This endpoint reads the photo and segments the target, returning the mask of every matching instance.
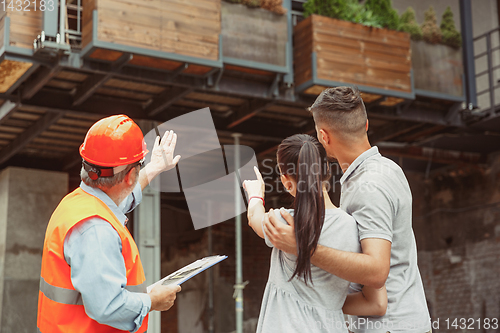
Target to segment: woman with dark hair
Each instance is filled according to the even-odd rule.
[[[273,247],[270,272],[262,303],[257,332],[285,333],[296,332],[347,332],[343,314],[378,316],[384,315],[387,305],[387,295],[384,287],[378,290],[366,287],[360,292],[348,295],[349,282],[327,272],[311,264],[311,258],[318,244],[353,252],[361,252],[356,221],[349,215],[332,204],[326,187],[330,178],[330,172],[324,148],[316,139],[309,135],[300,134],[284,139],[277,150],[277,159],[283,185],[290,194],[295,197],[293,209],[288,211],[294,215],[297,247],[297,255],[289,255]],[[256,180],[246,180],[243,185],[249,197],[248,214],[249,224],[260,237],[265,239],[268,246],[273,246],[267,238],[262,222],[265,214],[264,201],[264,182],[260,173],[255,166]],[[285,224],[279,211],[271,211],[267,214],[274,214]]]

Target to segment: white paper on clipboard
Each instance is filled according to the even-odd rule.
[[[227,256],[223,255],[214,255],[216,256],[211,256],[200,259],[174,272],[160,280],[154,283],[147,287],[148,294],[155,286],[159,284],[168,285],[179,285],[186,281],[216,264],[227,258]]]

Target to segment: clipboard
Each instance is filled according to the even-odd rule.
[[[151,290],[153,288],[159,284],[166,285],[180,285],[186,281],[211,267],[227,258],[227,256],[223,255],[214,255],[216,256],[211,256],[200,259],[188,265],[183,267],[160,280],[154,283],[147,287],[148,294]]]

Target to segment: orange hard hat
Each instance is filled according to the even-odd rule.
[[[100,120],[93,125],[87,133],[84,141],[80,148],[80,154],[84,160],[97,166],[108,167],[113,167],[131,164],[141,160],[148,152],[141,130],[135,122],[126,115],[114,115]]]

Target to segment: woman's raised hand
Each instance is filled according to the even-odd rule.
[[[254,167],[254,171],[257,177],[257,180],[246,180],[243,182],[243,186],[246,191],[248,195],[248,197],[257,196],[263,198],[264,198],[265,192],[265,184],[263,180],[262,176],[259,170],[255,165]]]

